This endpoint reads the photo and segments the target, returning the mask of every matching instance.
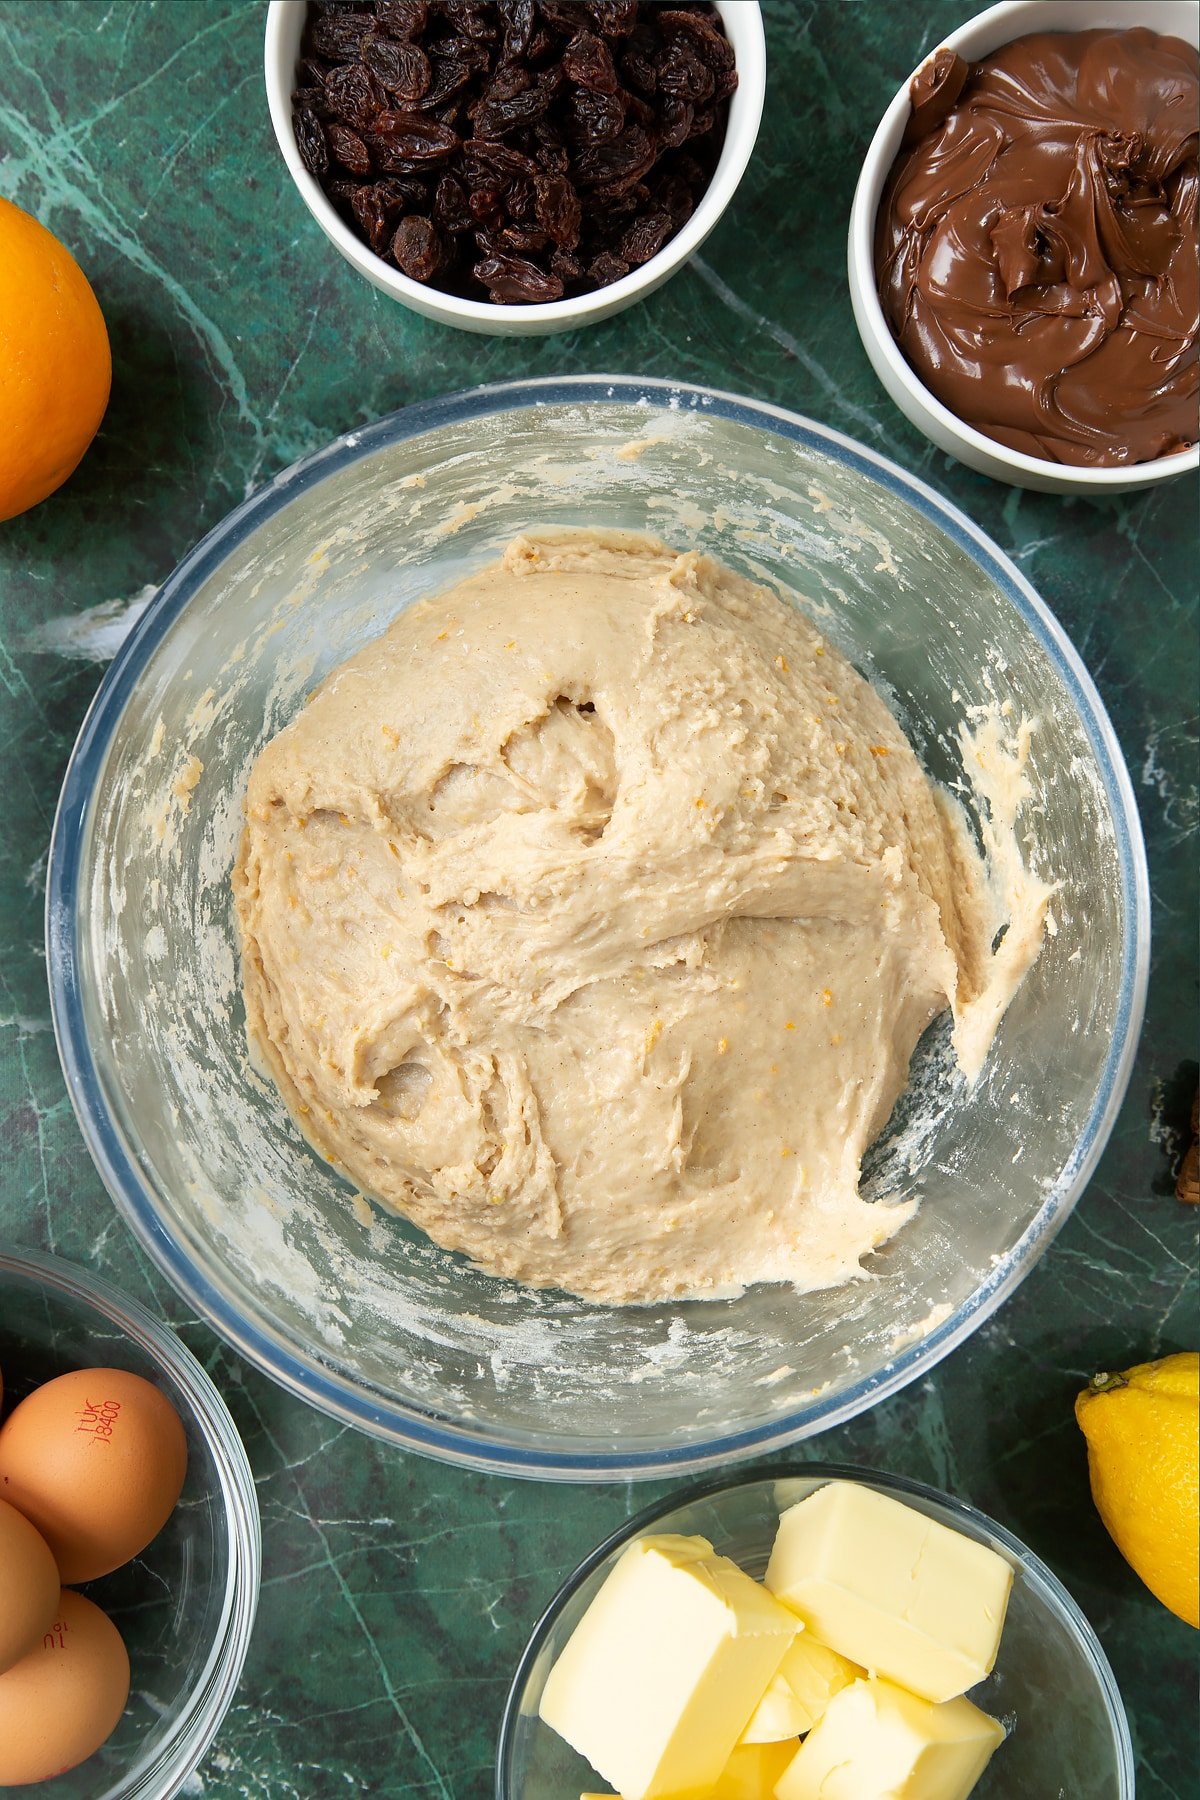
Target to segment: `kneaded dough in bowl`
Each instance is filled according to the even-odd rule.
[[[610,1303],[729,1295],[756,1281],[819,1288],[848,1279],[912,1208],[864,1203],[857,1190],[861,1155],[891,1113],[920,1032],[949,1005],[963,1069],[976,1074],[995,1023],[1041,941],[1047,889],[1028,876],[1007,911],[951,800],[933,789],[883,700],[794,605],[703,557],[628,534],[559,532],[517,537],[497,563],[402,613],[387,633],[333,673],[254,765],[235,880],[249,1033],[309,1139],[368,1193],[492,1273]]]

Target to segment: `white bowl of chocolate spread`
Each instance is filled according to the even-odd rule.
[[[1200,284],[1197,266],[1197,8],[1183,0],[1003,0],[950,34],[897,93],[875,132],[857,186],[849,233],[849,278],[856,321],[871,362],[895,403],[934,443],[971,467],[1018,486],[1064,493],[1142,489],[1198,467]]]

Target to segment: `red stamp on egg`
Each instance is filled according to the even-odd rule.
[[[94,1442],[107,1444],[113,1436],[113,1427],[122,1404],[114,1399],[95,1402],[87,1400],[76,1431],[92,1436]]]

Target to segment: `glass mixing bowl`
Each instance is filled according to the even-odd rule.
[[[1027,581],[970,522],[917,480],[837,434],[776,409],[704,390],[612,377],[520,382],[415,406],[346,437],[274,479],[209,535],[166,582],[108,671],[65,775],[48,871],[48,952],[55,1024],[68,1083],[85,1137],[117,1205],[157,1264],[222,1335],[283,1385],[338,1418],[437,1457],[532,1476],[598,1480],[701,1468],[787,1443],[850,1416],[918,1376],[980,1324],[1029,1270],[1072,1208],[1105,1142],[1127,1082],[1144,1000],[1149,892],[1135,804],[1114,734],[1079,658]],[[310,1150],[246,1052],[229,881],[249,769],[264,742],[296,713],[308,690],[415,598],[458,581],[520,529],[539,524],[640,528],[709,550],[734,568],[800,589],[829,633],[888,698],[933,777],[964,786],[955,731],[971,705],[1001,704],[1037,720],[1027,822],[1033,865],[1058,883],[1052,936],[1004,1019],[983,1076],[970,1093],[954,1072],[944,1028],[926,1034],[899,1110],[868,1161],[866,1192],[875,1199],[919,1198],[919,1214],[869,1261],[869,1279],[801,1298],[788,1286],[756,1286],[735,1300],[616,1309],[492,1279],[367,1205]]]
[[[847,1466],[807,1464],[794,1470],[702,1486],[642,1512],[592,1552],[566,1581],[539,1621],[517,1669],[502,1719],[496,1766],[496,1800],[574,1800],[597,1784],[590,1766],[537,1716],[549,1670],[626,1544],[648,1533],[699,1534],[759,1580],[765,1571],[780,1513],[832,1479],[851,1480],[880,1491],[993,1549],[1013,1566],[1014,1581],[996,1665],[986,1681],[969,1690],[971,1701],[1006,1725],[1008,1733],[972,1794],[972,1800],[1036,1796],[1049,1800],[1133,1800],[1134,1766],[1128,1726],[1112,1670],[1087,1620],[1058,1580],[1017,1538],[960,1500],[910,1480]]]
[[[243,1669],[257,1604],[261,1563],[259,1514],[253,1476],[236,1428],[209,1377],[173,1333],[132,1301],[83,1268],[33,1252],[0,1248],[0,1365],[4,1378],[5,1414],[34,1387],[74,1368],[119,1367],[147,1378],[171,1400],[185,1427],[189,1462],[180,1501],[164,1528],[133,1562],[83,1589],[117,1624],[129,1652],[132,1676],[129,1703],[114,1733],[100,1750],[67,1774],[19,1791],[49,1800],[168,1800],[183,1788],[219,1729]]]

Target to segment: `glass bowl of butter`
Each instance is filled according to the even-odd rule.
[[[47,873],[47,948],[56,1034],[80,1127],[116,1205],[162,1272],[245,1358],[328,1415],[410,1450],[514,1476],[596,1481],[696,1472],[770,1452],[852,1416],[918,1377],[985,1321],[1022,1280],[1070,1214],[1100,1156],[1124,1095],[1141,1021],[1150,946],[1148,880],[1133,792],[1111,724],[1082,662],[1027,579],[963,514],[884,458],[819,425],[753,401],[669,382],[605,376],[517,382],[417,405],[351,433],[266,484],[194,549],[152,600],[105,677],[66,774]],[[862,1166],[861,1207],[888,1239],[825,1288],[757,1278],[722,1297],[614,1304],[486,1272],[376,1201],[315,1148],[249,1045],[234,887],[251,773],[270,739],[313,716],[312,691],[392,625],[420,627],[420,601],[472,580],[525,534],[579,531],[650,533],[683,563],[700,551],[765,592],[773,582],[800,596],[813,632],[874,689],[881,732],[860,759],[891,773],[901,732],[929,780],[957,797],[981,841],[989,823],[964,759],[962,732],[982,720],[1027,746],[1017,859],[1053,889],[1042,948],[1014,994],[974,1084],[959,1069],[944,1012],[921,1037],[902,1098]],[[652,1014],[626,1061],[580,1007],[578,1060],[596,1089],[554,1146],[561,1168],[600,1138],[628,1157],[628,1195],[645,1202],[629,1095],[654,1092],[668,1153],[685,1062]],[[805,987],[813,1028],[787,1006],[798,983],[781,953],[764,1004],[784,1008],[777,1035],[797,1097],[775,1137],[748,1129],[741,1140],[770,1167],[751,1196],[769,1228],[777,1193],[799,1191],[813,1138],[844,1146],[837,1103],[815,1108],[794,1044],[816,1043],[833,1067],[837,995]],[[438,946],[442,931],[514,918],[485,880],[422,944],[439,983],[467,983],[475,967]],[[414,739],[424,755],[444,688],[431,680],[370,735],[362,761]],[[719,1122],[767,1090],[713,1030],[704,1067],[730,1098],[706,1112]],[[391,1069],[361,1116],[426,1117]],[[635,885],[656,904],[664,862],[656,856],[610,879],[615,904]],[[588,709],[563,701],[546,712],[569,750],[594,727]],[[671,819],[692,843],[716,811],[690,790]],[[737,690],[739,707],[795,675],[773,641],[763,684]],[[381,952],[368,982],[346,986],[365,1019],[388,971]],[[883,1061],[891,1022],[863,1007],[868,1058]],[[489,1214],[502,1227],[533,1203],[521,1186]],[[711,669],[689,640],[676,654],[694,656],[697,721]],[[496,678],[480,714],[511,705],[516,677]],[[438,786],[471,799],[471,769],[459,761]],[[492,1172],[466,1154],[449,1158],[475,1188]],[[323,808],[304,843],[340,826],[343,809]],[[351,1076],[357,1054],[333,1049],[328,1067]],[[694,1144],[701,1179],[723,1151]],[[689,968],[674,962],[653,974],[664,990]],[[846,964],[840,941],[830,950],[830,988]],[[793,923],[794,897],[760,915]],[[774,812],[750,849],[777,842]],[[680,732],[673,763],[691,755],[691,730]],[[786,739],[806,743],[813,706]],[[764,735],[728,719],[755,752]],[[704,864],[720,884],[731,857]],[[300,1023],[320,1031],[323,1002]]]
[[[686,1792],[696,1800],[873,1800],[883,1793],[927,1800],[1001,1800],[1037,1794],[1051,1800],[1133,1800],[1134,1764],[1129,1730],[1113,1673],[1087,1620],[1052,1572],[1011,1534],[964,1502],[908,1479],[852,1467],[816,1464],[692,1488],[644,1511],[599,1545],[570,1576],[541,1617],[518,1666],[503,1715],[496,1764],[496,1800],[592,1800],[614,1791],[629,1800]]]

